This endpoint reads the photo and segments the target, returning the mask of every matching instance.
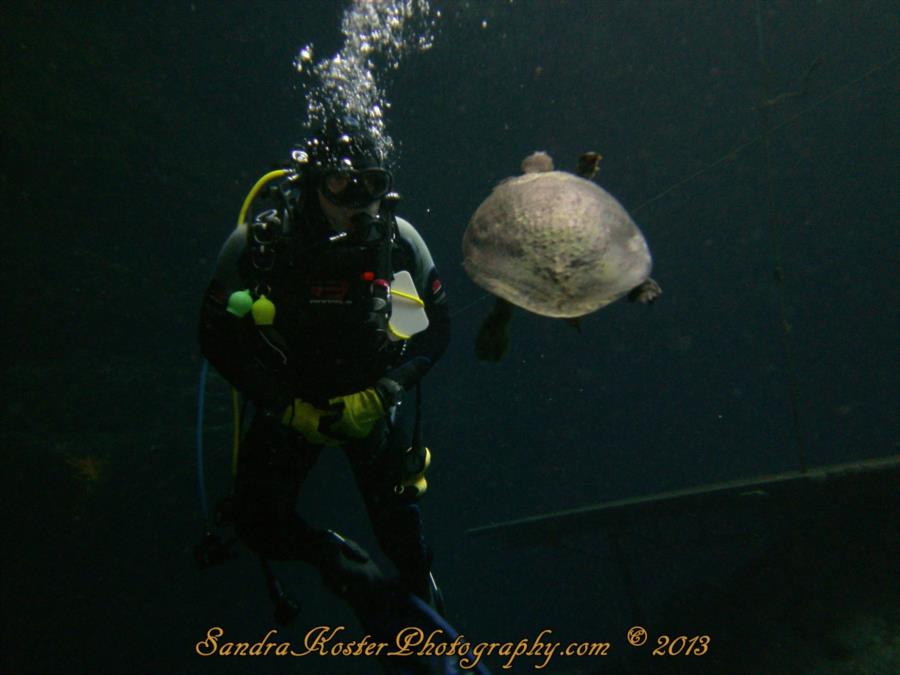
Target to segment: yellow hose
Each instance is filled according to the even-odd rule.
[[[246,216],[252,203],[255,199],[260,191],[266,184],[272,180],[295,173],[291,170],[282,169],[269,172],[262,176],[256,183],[247,195],[240,211],[237,223],[238,228],[245,223]]]

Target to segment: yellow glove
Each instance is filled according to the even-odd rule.
[[[339,419],[340,411],[319,409],[297,397],[292,405],[288,406],[282,418],[282,423],[302,434],[309,442],[319,445],[338,445],[339,441],[318,431],[325,417],[326,419],[324,424],[327,429],[327,418]]]
[[[381,398],[375,388],[370,388],[351,394],[330,399],[329,403],[342,411],[339,420],[330,424],[326,423],[326,428],[342,436],[354,438],[363,438],[369,435],[374,427],[385,415],[385,411]]]

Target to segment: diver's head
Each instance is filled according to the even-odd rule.
[[[392,176],[383,166],[383,159],[371,136],[358,126],[351,123],[340,123],[330,120],[311,135],[302,146],[294,149],[292,159],[299,165],[304,177],[305,188],[317,193],[318,202],[331,228],[337,231],[349,230],[352,226],[351,220],[354,215],[363,212],[376,216],[382,199],[392,188]]]

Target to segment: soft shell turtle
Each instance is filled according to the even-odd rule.
[[[577,325],[577,318],[597,310],[626,295],[633,301],[650,303],[662,293],[658,284],[649,277],[652,265],[651,255],[641,232],[617,200],[589,179],[595,175],[600,157],[597,153],[585,153],[579,158],[578,175],[553,170],[553,161],[545,152],[535,152],[522,161],[523,175],[506,179],[497,185],[475,212],[463,237],[464,268],[474,281],[497,297],[496,306],[482,326],[476,345],[477,356],[484,360],[500,361],[508,343],[506,330],[514,305],[543,316],[568,319]]]

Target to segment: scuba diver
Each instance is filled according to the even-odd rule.
[[[242,541],[265,560],[300,560],[317,567],[326,586],[350,604],[366,629],[387,633],[427,606],[440,611],[441,598],[431,573],[432,553],[425,540],[416,496],[424,491],[424,471],[430,458],[428,450],[412,471],[404,470],[404,454],[412,451],[394,415],[405,391],[417,387],[448,346],[450,321],[446,296],[427,246],[411,224],[394,215],[393,179],[371,137],[352,124],[331,121],[292,151],[290,163],[261,194],[275,206],[256,214],[251,223],[243,222],[255,194],[248,195],[238,227],[225,243],[202,304],[199,335],[203,355],[248,401],[253,414],[239,448],[233,494],[222,510]],[[324,447],[342,445],[381,549],[396,567],[398,578],[389,580],[359,545],[335,532],[310,525],[295,511],[299,490]]]

